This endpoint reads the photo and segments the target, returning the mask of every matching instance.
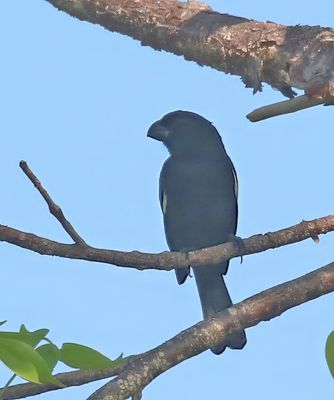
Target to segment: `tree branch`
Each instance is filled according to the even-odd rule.
[[[292,99],[287,100],[279,102],[264,106],[254,110],[245,117],[252,122],[256,122],[276,116],[295,112],[304,109],[312,107],[323,104],[323,99],[315,97],[311,97],[307,95],[302,95],[304,96],[299,96]]]
[[[44,188],[41,183],[31,170],[26,162],[22,160],[19,165],[25,174],[33,184],[34,186],[39,192],[47,204],[49,208],[50,213],[58,220],[64,229],[69,235],[75,243],[82,245],[86,245],[85,241],[80,237],[71,224],[65,217],[61,208],[56,204],[54,202],[50,196]]]
[[[169,271],[177,267],[196,266],[203,266],[220,262],[245,255],[256,253],[298,242],[311,238],[317,241],[320,234],[325,234],[334,230],[334,214],[321,218],[302,222],[296,225],[273,232],[269,232],[265,234],[257,234],[245,239],[240,239],[240,243],[230,242],[208,248],[185,253],[178,252],[144,253],[137,251],[125,252],[114,250],[102,249],[80,244],[65,244],[54,241],[0,224],[0,240],[41,254],[66,258],[105,263],[121,267],[134,268],[140,270],[152,269]]]
[[[290,98],[296,95],[291,88],[295,87],[304,90],[306,94],[322,99],[323,103],[332,103],[334,98],[334,30],[317,26],[286,26],[269,22],[260,22],[213,11],[208,5],[196,1],[180,2],[176,0],[141,0],[47,0],[55,7],[77,18],[100,25],[109,30],[121,33],[141,41],[142,45],[150,46],[157,50],[164,50],[179,55],[183,55],[186,60],[194,61],[201,65],[206,65],[229,74],[239,75],[247,87],[252,87],[254,92],[261,91],[263,81],[279,90],[286,96]]]
[[[315,271],[298,278],[264,291],[241,302],[218,314],[213,318],[201,322],[187,329],[161,345],[137,358],[113,380],[105,385],[90,396],[87,400],[123,400],[143,390],[151,381],[164,372],[187,359],[197,355],[208,349],[217,345],[234,332],[257,325],[260,321],[267,321],[280,315],[289,309],[334,291],[334,262]]]
[[[80,370],[57,374],[54,376],[67,387],[79,386],[84,384],[114,376],[120,373],[126,364],[124,365],[106,369],[102,371],[88,371]],[[49,383],[40,384],[28,383],[24,383],[11,386],[5,389],[4,396],[4,400],[14,399],[18,399],[36,395],[65,388]]]
[[[263,321],[267,321],[280,315],[289,309],[334,291],[334,262],[317,270],[298,278],[266,290],[241,302],[218,314],[214,317],[200,322],[175,336],[161,345],[149,351],[130,358],[128,363],[124,365],[118,373],[117,377],[90,396],[88,400],[121,400],[137,395],[153,380],[167,370],[188,359],[201,353],[209,348],[214,347],[228,336],[239,330],[254,326]],[[25,384],[12,386],[6,394],[6,399],[13,399],[25,397],[54,389],[44,385]],[[78,373],[63,373],[63,379],[71,374]],[[70,379],[66,379],[67,385],[71,386]],[[33,392],[31,388],[37,389]]]
[[[49,206],[50,213],[58,219],[67,233],[76,240],[76,244],[68,244],[60,243],[6,226],[0,224],[0,240],[38,253],[42,255],[50,255],[73,259],[79,259],[88,261],[99,262],[143,270],[148,269],[171,270],[177,267],[200,266],[211,264],[217,264],[235,257],[256,253],[294,243],[310,238],[318,242],[318,234],[325,234],[334,230],[334,215],[308,221],[303,221],[296,225],[278,231],[255,235],[245,239],[186,253],[176,252],[163,252],[158,254],[144,253],[138,251],[126,252],[95,248],[88,245],[83,241],[63,214],[60,207],[56,205],[25,162],[21,161],[20,166],[41,194]]]

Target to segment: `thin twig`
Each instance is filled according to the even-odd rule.
[[[264,106],[254,110],[245,117],[252,122],[256,122],[277,116],[295,112],[304,109],[316,106],[322,104],[325,102],[322,98],[312,97],[306,95],[302,95],[291,99],[279,102]]]
[[[39,192],[47,204],[49,208],[50,213],[58,220],[64,229],[66,231],[76,244],[81,245],[87,245],[86,243],[80,236],[76,231],[71,224],[65,217],[61,208],[52,200],[50,196],[44,188],[38,178],[34,174],[29,167],[26,161],[21,160],[19,164],[20,167]]]

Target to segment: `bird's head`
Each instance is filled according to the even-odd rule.
[[[221,150],[222,143],[218,132],[210,121],[195,113],[187,111],[175,111],[165,115],[159,120],[153,123],[148,130],[147,136],[160,141],[167,147],[171,155],[180,156],[198,156],[202,155],[207,156],[211,155],[217,148]]]

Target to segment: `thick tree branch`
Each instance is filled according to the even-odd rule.
[[[149,352],[145,353],[139,358],[134,359],[132,363],[113,380],[105,385],[87,399],[89,400],[123,400],[139,392],[153,380],[162,373],[185,360],[197,355],[206,350],[217,345],[228,336],[239,330],[257,325],[260,321],[267,321],[280,315],[289,309],[328,293],[334,291],[334,262],[315,271],[298,278],[264,291],[237,304],[223,312],[218,313],[216,317],[199,323],[186,330]]]
[[[141,41],[142,45],[146,45],[158,50],[164,50],[179,55],[183,55],[185,59],[195,61],[201,65],[206,65],[229,74],[239,75],[245,84],[255,92],[262,89],[261,82],[265,82],[278,89],[286,96],[291,98],[295,94],[291,88],[295,87],[303,90],[310,96],[320,98],[323,103],[332,103],[334,98],[334,30],[317,26],[286,26],[269,22],[261,22],[215,12],[208,6],[197,1],[181,2],[174,0],[48,0],[51,4],[73,16],[102,26],[109,30],[121,33]]]
[[[170,271],[176,267],[184,267],[189,265],[203,266],[246,255],[256,253],[302,241],[309,238],[317,240],[318,235],[325,234],[334,230],[334,214],[309,221],[303,221],[296,225],[274,232],[254,235],[248,238],[240,240],[240,244],[235,242],[230,242],[208,248],[187,253],[173,252],[164,252],[156,254],[138,252],[140,251],[124,252],[115,250],[101,249],[79,244],[64,244],[5,226],[0,224],[0,240],[38,253],[42,255],[51,255],[66,258],[105,263],[123,267],[134,268],[140,270],[153,269]]]
[[[334,262],[324,267],[298,278],[264,291],[241,302],[218,314],[213,318],[200,322],[185,330],[166,342],[152,350],[129,359],[128,363],[122,367],[118,373],[117,377],[89,397],[90,400],[122,400],[139,393],[153,380],[162,373],[180,363],[218,344],[228,336],[238,330],[254,326],[263,321],[267,321],[280,315],[289,309],[334,291]],[[8,389],[5,399],[13,399],[24,397],[54,389],[44,385],[24,384],[26,385],[16,385]],[[66,379],[67,385],[71,386],[71,379]],[[63,373],[63,378],[71,375]]]

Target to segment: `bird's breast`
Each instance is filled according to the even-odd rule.
[[[162,171],[163,193],[162,203],[164,214],[164,221],[166,236],[171,249],[177,250],[194,249],[214,245],[226,241],[229,234],[234,233],[236,222],[236,201],[233,189],[233,175],[220,163],[174,163],[169,163],[167,171]]]

